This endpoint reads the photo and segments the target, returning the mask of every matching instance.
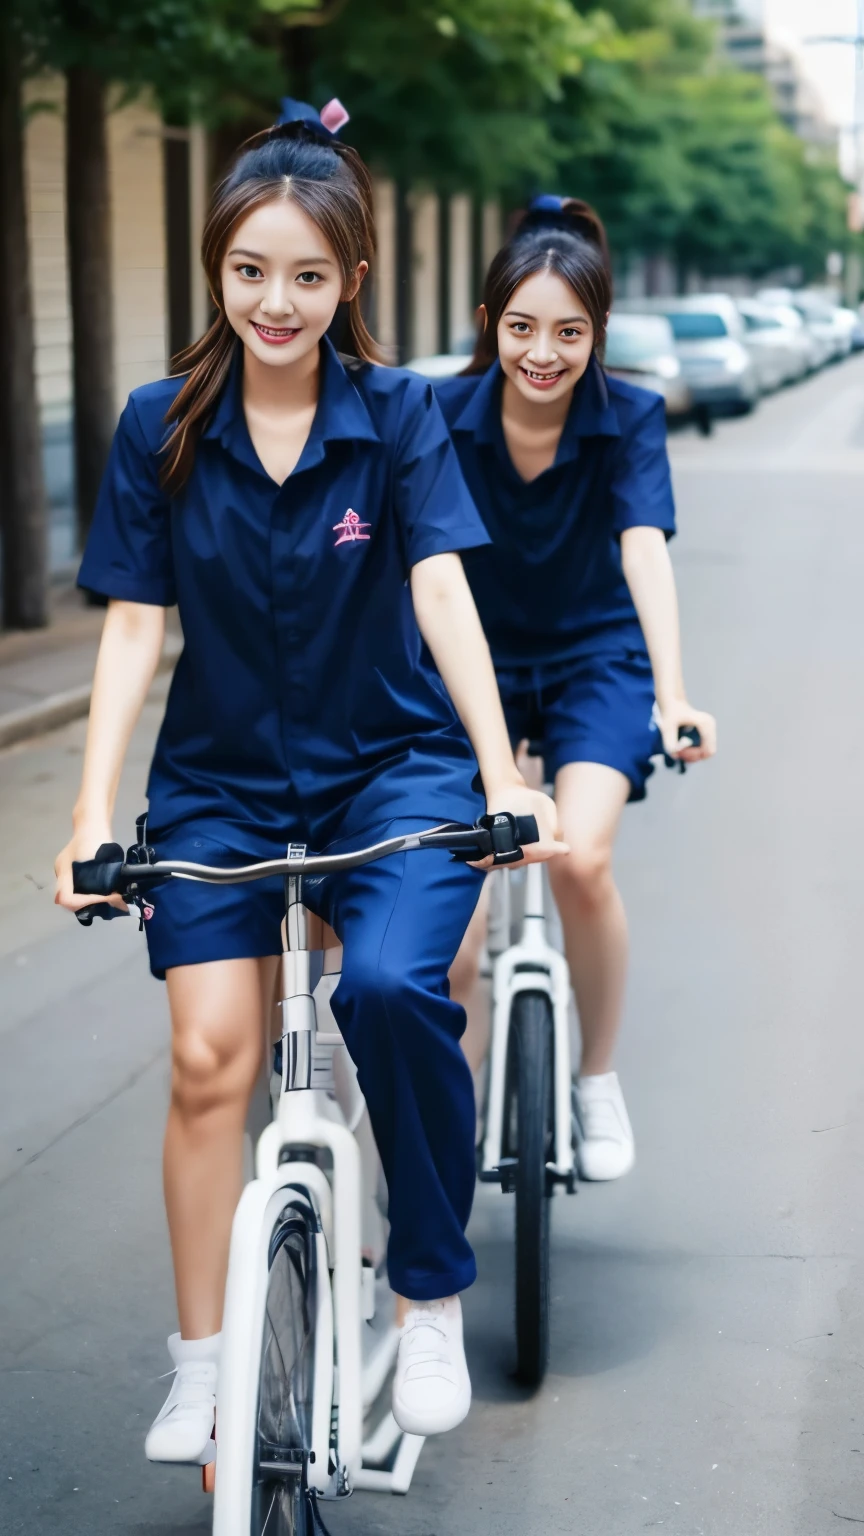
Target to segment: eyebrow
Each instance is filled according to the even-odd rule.
[[[587,321],[589,317],[584,314],[557,320],[554,324],[559,325],[571,325],[578,322],[583,322]],[[536,317],[528,313],[511,310],[507,310],[506,314],[518,318],[535,321]]]
[[[334,265],[332,259],[322,255],[316,255],[297,260],[294,264],[303,267],[327,265]],[[238,256],[244,256],[260,262],[267,259],[263,254],[243,248],[234,248],[227,253],[229,257]]]

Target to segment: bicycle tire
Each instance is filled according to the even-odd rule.
[[[268,1256],[269,1272],[262,1341],[250,1525],[250,1536],[313,1536],[314,1524],[306,1484],[305,1467],[311,1444],[315,1337],[316,1251],[313,1219],[305,1200],[289,1199],[271,1234]],[[284,1462],[284,1474],[272,1469]]]
[[[517,1355],[516,1376],[523,1384],[537,1387],[545,1375],[549,1354],[550,1306],[550,1189],[546,1166],[554,1152],[553,1056],[553,1018],[550,999],[544,992],[521,992],[514,997],[509,1028],[507,1090],[505,1105],[506,1155],[515,1159],[513,1186],[515,1198],[515,1326]]]

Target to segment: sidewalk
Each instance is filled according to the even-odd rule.
[[[93,672],[105,610],[85,606],[82,595],[70,585],[58,589],[53,597],[51,625],[45,630],[0,632],[0,749],[88,714]],[[169,630],[159,670],[171,670],[183,645],[175,623]]]

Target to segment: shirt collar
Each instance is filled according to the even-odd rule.
[[[325,445],[328,441],[345,440],[381,441],[365,402],[351,375],[351,364],[346,368],[329,339],[326,335],[321,342],[321,383],[318,404],[309,437],[294,473],[320,462],[325,457]],[[240,460],[261,472],[261,466],[250,440],[242,403],[243,348],[237,344],[226,381],[212,416],[202,435],[206,438],[217,439]]]
[[[564,427],[556,456],[556,464],[572,460],[578,456],[580,439],[584,437],[617,437],[622,434],[615,406],[610,400],[606,377],[598,360],[592,355],[586,372],[576,389]],[[484,374],[454,424],[454,430],[469,432],[477,443],[497,444],[501,435],[501,392],[503,377],[500,362],[496,361]]]

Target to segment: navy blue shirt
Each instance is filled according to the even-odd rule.
[[[412,566],[430,556],[487,542],[429,383],[405,371],[342,361],[324,340],[320,398],[310,435],[295,469],[280,488],[265,472],[250,441],[242,404],[242,356],[238,350],[226,387],[198,443],[192,474],[179,496],[168,500],[159,484],[160,450],[168,434],[163,419],[183,380],[170,378],[135,390],[121,416],[79,576],[79,585],[117,599],[179,607],[185,645],[176,669],[149,779],[150,826],[164,831],[190,819],[211,817],[277,832],[300,819],[314,844],[391,817],[471,819],[480,808],[474,753],[418,633],[407,577]]]
[[[667,452],[664,402],[659,395],[607,376],[593,357],[573,397],[553,466],[526,483],[512,465],[501,422],[502,370],[497,362],[486,373],[443,381],[436,389],[470,491],[494,544],[465,558],[466,569],[496,666],[502,669],[553,665],[586,656],[645,652],[644,639],[622,569],[619,537],[628,527],[649,526],[674,534],[675,514]]]

